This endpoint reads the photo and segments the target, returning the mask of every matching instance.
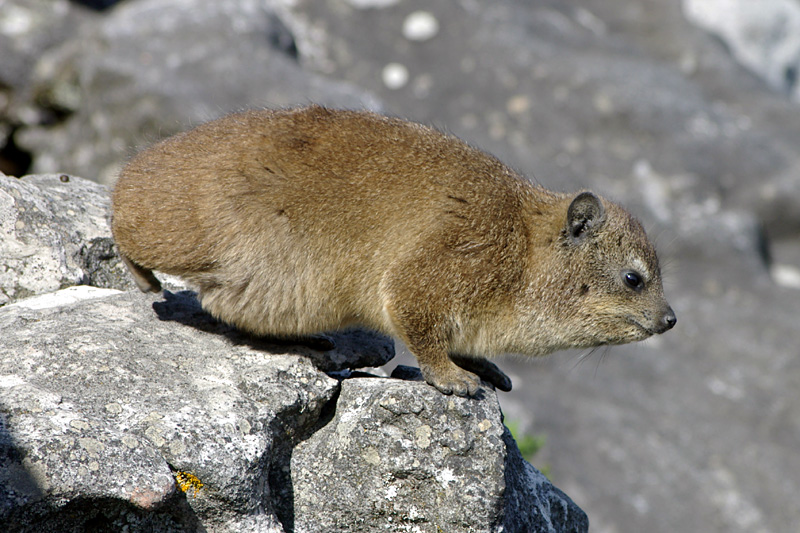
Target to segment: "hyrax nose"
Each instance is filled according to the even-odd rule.
[[[668,330],[673,328],[677,322],[677,318],[673,310],[669,307],[668,307],[661,318],[660,325],[658,333],[662,333]]]

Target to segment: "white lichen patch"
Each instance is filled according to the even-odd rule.
[[[186,445],[182,441],[178,440],[174,440],[169,443],[169,449],[170,453],[174,456],[180,456],[186,452]]]
[[[85,450],[90,457],[95,458],[99,458],[105,449],[105,445],[97,439],[89,438],[79,438],[78,441],[81,448]]]
[[[106,412],[112,415],[116,415],[121,414],[123,410],[121,405],[119,403],[115,402],[111,402],[107,404],[106,403],[105,408]]]
[[[363,451],[362,458],[369,464],[376,466],[380,465],[381,461],[381,458],[379,453],[375,447],[369,446]]]
[[[457,477],[454,475],[453,471],[449,468],[443,468],[436,476],[436,480],[441,484],[443,488],[447,489],[450,483],[457,481]]]
[[[86,430],[90,429],[90,426],[86,421],[78,419],[77,419],[70,421],[69,426],[74,429],[82,431],[86,431]]]
[[[155,425],[150,425],[145,431],[145,435],[150,441],[153,444],[157,447],[163,446],[166,442],[162,435],[163,433],[163,429]]]
[[[431,439],[430,441],[432,431],[430,426],[426,425],[422,425],[416,429],[415,434],[416,439],[416,443],[418,447],[424,449],[429,447],[431,443]]]
[[[23,385],[27,382],[20,377],[16,375],[0,375],[0,388],[9,388],[21,385]]]

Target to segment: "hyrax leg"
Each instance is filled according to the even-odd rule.
[[[426,382],[445,394],[454,394],[458,396],[474,396],[480,387],[480,376],[465,370],[454,364],[443,347],[436,349],[415,349],[412,344],[409,348],[418,360],[423,377]]]
[[[493,385],[498,389],[506,392],[510,391],[512,387],[512,383],[509,377],[496,365],[485,358],[475,358],[466,356],[450,354],[450,357],[453,362],[460,367],[476,374]]]
[[[151,270],[140,266],[121,253],[120,252],[120,257],[134,279],[135,283],[142,292],[160,292],[162,288],[160,283]]]
[[[444,320],[436,320],[422,312],[408,310],[399,312],[391,306],[387,306],[388,313],[392,320],[395,332],[404,342],[417,359],[422,375],[426,382],[445,394],[454,394],[460,396],[472,396],[476,394],[480,386],[480,378],[475,374],[459,367],[451,359],[448,354],[442,330]]]

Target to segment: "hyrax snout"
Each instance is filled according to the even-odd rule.
[[[538,355],[565,348],[627,343],[666,331],[675,325],[676,317],[663,296],[658,259],[639,222],[621,207],[592,193],[567,194],[552,192],[529,182],[491,156],[432,128],[367,112],[341,111],[312,106],[298,109],[249,111],[224,117],[162,141],[134,157],[122,171],[113,194],[113,232],[121,254],[142,290],[161,290],[153,270],[179,275],[196,286],[203,307],[216,317],[252,334],[295,337],[359,324],[400,338],[417,358],[426,381],[445,394],[475,395],[482,377],[503,391],[512,388],[509,378],[485,357],[503,353]]]

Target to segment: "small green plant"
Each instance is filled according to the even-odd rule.
[[[518,423],[514,421],[506,420],[505,424],[511,433],[524,459],[533,464],[533,458],[536,454],[546,443],[546,435],[521,434]],[[540,467],[536,466],[546,477],[550,478],[550,470],[548,465],[544,465]]]

